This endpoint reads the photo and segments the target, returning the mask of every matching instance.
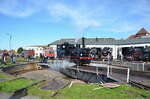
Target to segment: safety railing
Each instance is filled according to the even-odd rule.
[[[130,77],[130,69],[125,67],[116,67],[111,65],[105,64],[92,64],[93,67],[95,67],[95,71],[98,76],[100,73],[105,73],[103,74],[107,75],[108,78],[110,78],[120,81],[129,83]]]

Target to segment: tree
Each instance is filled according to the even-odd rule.
[[[21,46],[20,48],[18,48],[17,52],[18,54],[22,53],[23,49]]]

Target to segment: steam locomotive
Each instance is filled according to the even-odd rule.
[[[93,58],[91,57],[90,50],[89,48],[85,48],[84,42],[84,38],[82,38],[82,47],[81,49],[80,44],[74,45],[75,44],[70,44],[66,42],[60,45],[57,45],[57,58],[62,59],[70,59],[70,61],[75,63],[76,65],[80,65],[89,64]]]
[[[125,60],[132,61],[143,61],[147,62],[150,61],[150,46],[146,46],[145,48],[143,47],[134,47],[136,48],[133,47],[123,48],[123,53],[122,53],[124,57]]]
[[[102,59],[107,60],[108,60],[108,57],[111,61],[112,59],[112,48],[108,47],[103,47],[105,48],[91,48],[91,56],[92,56],[94,60],[104,60]]]

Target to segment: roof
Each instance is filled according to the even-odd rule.
[[[134,35],[129,36],[128,39],[141,38],[139,37],[150,35],[150,33],[144,28],[142,28]]]
[[[150,43],[150,38],[138,38],[130,39],[122,40],[118,40],[111,38],[85,38],[85,45],[120,45],[135,44],[141,44]],[[71,44],[75,44],[75,39],[62,39],[58,40],[48,45],[55,45],[64,44],[62,43],[67,42]],[[82,40],[80,38],[77,42],[78,44],[82,44]]]
[[[26,46],[29,47],[38,47],[47,48],[49,46],[45,45],[32,45],[30,46]]]
[[[139,44],[150,43],[150,34],[146,29],[142,28],[134,35],[130,35],[132,36],[128,37],[128,39],[124,40],[117,40],[113,38],[85,38],[85,45],[120,45],[135,44]],[[81,38],[78,40],[73,39],[69,38],[71,39],[61,39],[51,43],[48,45],[53,45],[64,44],[62,43],[67,42],[71,44],[75,44],[75,40],[77,44],[82,44],[82,40]]]
[[[133,38],[135,39],[131,39],[121,40],[117,40],[116,46],[117,45],[122,45],[135,44],[143,44],[150,43],[150,38]]]
[[[57,40],[47,45],[56,45],[63,44],[61,43],[67,42],[71,44],[75,44],[75,39],[59,39],[61,40]]]
[[[0,50],[0,53],[9,52],[8,50]]]
[[[115,39],[111,38],[85,38],[85,45],[114,45],[116,41]],[[79,39],[78,42],[80,44],[82,44],[82,39]]]
[[[137,35],[140,34],[149,34],[149,33],[145,28],[141,28],[137,33]]]

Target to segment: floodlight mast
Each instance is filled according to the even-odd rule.
[[[7,33],[5,34],[9,36],[9,50],[11,50],[11,46],[12,36],[10,33]]]

